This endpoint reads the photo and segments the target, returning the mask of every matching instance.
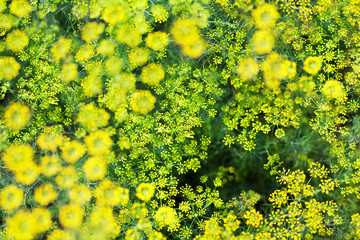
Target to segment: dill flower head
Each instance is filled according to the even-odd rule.
[[[136,47],[140,45],[142,41],[142,37],[140,33],[137,28],[135,28],[132,26],[128,24],[122,24],[118,29],[116,37],[116,40],[131,47]]]
[[[35,229],[33,230],[37,233],[41,233],[45,232],[50,229],[50,226],[51,228],[53,221],[52,223],[51,215],[50,211],[48,209],[40,207],[39,207],[32,209],[32,214],[31,214],[35,224],[34,227]]]
[[[81,81],[81,85],[83,89],[83,92],[86,97],[90,98],[102,93],[103,92],[102,87],[102,82],[99,76],[97,76],[95,75],[91,74]]]
[[[264,75],[264,79],[267,86],[271,89],[275,89],[279,87],[280,83],[281,80],[289,76],[289,71],[291,64],[291,62],[286,60],[276,52],[274,52],[269,55],[266,58],[263,65]]]
[[[137,187],[137,191],[136,196],[141,200],[146,202],[150,201],[154,194],[155,190],[154,186],[150,183],[142,183]]]
[[[100,183],[95,191],[95,195],[98,207],[99,206],[115,206],[120,204],[125,205],[128,203],[129,199],[129,190],[118,186],[108,179],[105,179]]]
[[[47,151],[52,151],[52,152],[56,151],[58,147],[62,144],[63,140],[63,138],[61,134],[53,133],[42,133],[44,134],[40,134],[37,138],[37,146],[41,149]]]
[[[47,155],[49,156],[45,156],[41,157],[40,162],[40,168],[41,172],[44,176],[49,177],[56,175],[60,170],[61,172],[62,165],[61,167],[61,162],[58,156],[56,155]]]
[[[94,55],[94,50],[92,46],[88,44],[83,44],[78,50],[76,53],[75,58],[77,62],[83,63],[91,59]]]
[[[34,189],[34,200],[39,204],[42,206],[46,206],[55,200],[57,196],[57,192],[54,188],[52,184],[43,184]]]
[[[53,231],[47,235],[47,240],[74,240],[76,239],[72,231],[69,229],[64,230],[57,228],[58,229],[53,229]]]
[[[150,54],[149,50],[147,48],[143,48],[137,47],[133,49],[132,49],[129,55],[129,59],[130,63],[133,67],[136,67],[144,65],[149,60]]]
[[[116,23],[121,23],[126,21],[128,17],[127,16],[128,12],[127,14],[126,8],[120,5],[109,5],[105,7],[102,14],[102,19],[107,23],[111,25],[118,24]]]
[[[9,236],[10,237],[16,240],[29,240],[34,238],[37,233],[36,232],[34,227],[35,225],[35,220],[32,216],[32,214],[30,211],[20,210],[10,217],[6,219],[6,223],[7,227],[6,231]]]
[[[184,45],[182,47],[184,48],[182,48],[184,55],[185,55],[191,58],[198,58],[202,56],[202,55],[205,51],[207,46],[205,40],[201,39],[203,38],[198,38],[192,42]]]
[[[87,147],[89,154],[94,155],[101,155],[109,153],[111,149],[113,142],[108,132],[103,130],[97,130],[92,132],[87,136],[85,137],[84,141]]]
[[[31,115],[29,107],[18,102],[14,102],[6,109],[3,116],[4,118],[4,122],[5,126],[11,128],[16,129],[20,129],[26,126],[28,123],[31,117]]]
[[[14,57],[10,57],[4,56],[5,57],[0,57],[0,67],[1,65],[0,72],[0,78],[4,78],[6,80],[10,81],[16,77],[19,73],[19,71],[21,67]]]
[[[158,32],[153,32],[148,34],[145,40],[145,43],[147,47],[155,51],[163,50],[169,43],[169,39],[168,34],[160,31],[156,31]]]
[[[322,65],[322,62],[320,58],[315,56],[311,56],[307,58],[306,58],[304,62],[304,70],[308,73],[314,75],[318,73],[321,69]]]
[[[253,77],[257,76],[257,75],[259,71],[259,66],[256,60],[252,58],[243,58],[245,59],[241,59],[239,65],[237,69],[237,73],[240,77],[241,79],[246,80],[252,79]]]
[[[75,184],[69,191],[68,193],[71,203],[82,205],[87,203],[90,201],[91,197],[91,192],[89,188],[84,184]]]
[[[75,63],[67,63],[62,65],[61,75],[61,79],[64,83],[68,83],[76,79],[78,75],[78,70],[77,72],[78,65]]]
[[[243,217],[246,219],[246,224],[249,225],[250,225],[256,228],[259,227],[263,220],[263,218],[262,214],[254,209],[252,209],[247,211],[246,211]]]
[[[92,22],[88,22],[83,28],[81,32],[81,38],[88,43],[90,43],[99,39],[100,36],[103,32],[105,27],[103,23]]]
[[[256,28],[262,29],[266,29],[275,27],[276,21],[280,16],[274,4],[264,3],[256,8],[256,9],[252,11],[252,15],[254,19],[254,23]]]
[[[103,56],[111,55],[115,50],[115,46],[116,46],[111,40],[107,39],[102,39],[104,40],[101,40],[96,50],[98,54],[102,55]]]
[[[16,169],[14,172],[16,181],[24,185],[29,185],[33,184],[40,174],[40,169],[38,165],[33,161],[30,161],[25,163],[20,167],[16,168]]]
[[[78,122],[87,129],[95,129],[100,127],[104,127],[108,125],[108,121],[110,117],[110,116],[106,111],[106,110],[102,108],[98,108],[92,103],[91,103],[82,107],[77,117],[77,122]]]
[[[23,204],[24,195],[24,191],[15,185],[11,184],[4,188],[0,191],[0,208],[7,211],[11,211],[18,208],[19,207]]]
[[[12,28],[16,21],[16,17],[10,14],[4,14],[0,13],[0,28],[2,28],[2,34],[3,34],[8,31]]]
[[[179,225],[180,225],[178,216],[176,210],[168,206],[162,206],[160,207],[159,207],[154,216],[154,218],[160,225],[162,227],[166,225],[169,226],[169,229],[173,229],[173,230],[179,227]]]
[[[137,113],[145,115],[155,108],[156,98],[152,95],[150,91],[146,90],[139,90],[131,95],[130,105],[132,110],[133,111]]]
[[[56,176],[55,181],[56,183],[60,188],[67,189],[71,188],[77,182],[78,178],[78,174],[77,174],[73,165],[69,165],[71,166],[63,167],[63,168],[61,172]]]
[[[9,168],[9,170],[14,171],[17,169],[22,168],[28,162],[32,161],[33,159],[34,154],[33,150],[30,145],[27,144],[23,145],[11,144],[4,152],[2,158],[3,161],[5,166]]]
[[[21,51],[27,46],[29,42],[29,38],[24,31],[22,31],[18,29],[17,29],[13,31],[6,36],[5,42],[8,50],[15,52],[17,52]]]
[[[275,41],[273,34],[270,31],[266,30],[257,30],[254,34],[251,39],[251,42],[253,46],[255,53],[260,54],[267,54],[271,52],[273,48]]]
[[[122,59],[118,57],[114,56],[110,56],[104,63],[105,63],[105,68],[107,73],[114,76],[115,75],[119,74],[123,68],[124,67],[124,63]]]
[[[61,148],[62,152],[61,157],[67,162],[71,164],[76,162],[77,161],[85,154],[86,150],[85,146],[79,142],[75,140],[71,140],[73,141],[65,142]]]
[[[102,158],[98,156],[94,156],[87,159],[83,166],[83,171],[85,175],[85,178],[89,181],[96,181],[101,180],[105,177],[107,169],[107,165],[106,161]]]
[[[166,21],[168,17],[168,12],[163,5],[159,4],[154,4],[150,9],[151,12],[155,19],[154,21],[157,22],[162,23]]]
[[[325,96],[325,97],[329,99],[329,100],[334,99],[340,102],[345,101],[347,97],[344,85],[339,81],[335,80],[328,80],[323,86],[321,90],[321,91]]]
[[[141,77],[142,82],[149,85],[154,85],[158,84],[161,80],[163,80],[165,76],[165,72],[161,64],[151,63],[150,64],[142,68]]]
[[[33,11],[33,10],[30,3],[26,0],[12,0],[11,4],[10,5],[10,13],[20,18],[26,16]]]
[[[69,39],[60,38],[57,42],[53,44],[50,50],[50,52],[52,55],[55,61],[60,61],[61,59],[65,59],[69,55],[71,48],[72,41],[73,40]]]
[[[198,33],[198,29],[195,20],[191,19],[179,18],[172,25],[170,31],[172,36],[175,41],[182,45],[190,44],[195,41],[197,41],[200,37]]]
[[[115,218],[113,215],[113,209],[109,206],[96,206],[94,210],[92,211],[87,219],[87,224],[89,227],[89,229],[92,229],[94,238],[96,236],[102,237],[106,236],[106,239],[112,239],[116,237],[116,236],[120,231],[120,227]]]
[[[69,228],[76,229],[80,227],[83,221],[84,211],[81,206],[82,205],[76,204],[68,204],[61,207],[58,214],[58,218],[61,224],[64,228]]]
[[[136,87],[136,76],[132,73],[121,73],[117,75],[116,75],[113,80],[112,85],[113,88],[119,89],[127,91],[133,91]]]

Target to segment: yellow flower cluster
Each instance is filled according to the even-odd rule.
[[[200,35],[196,23],[194,19],[190,19],[180,18],[174,22],[171,28],[171,32],[172,36],[177,43],[181,46],[185,55],[194,58],[199,58],[203,54],[206,49],[206,43],[204,39]]]

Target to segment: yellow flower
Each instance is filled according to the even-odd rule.
[[[249,225],[250,225],[256,228],[260,226],[261,223],[262,225],[263,218],[262,214],[261,214],[257,211],[255,209],[251,209],[251,210],[246,211],[243,217],[246,219],[246,224]]]
[[[83,63],[89,60],[95,55],[94,50],[92,46],[88,44],[83,44],[78,50],[76,53],[75,58],[77,62]]]
[[[4,152],[2,158],[3,161],[5,166],[9,168],[9,170],[14,171],[18,170],[24,166],[27,164],[25,163],[31,162],[33,159],[34,154],[33,150],[30,145],[26,144],[27,145],[21,145],[11,144]]]
[[[142,41],[142,37],[140,33],[137,28],[135,28],[132,26],[128,24],[124,24],[120,26],[117,32],[116,39],[118,41],[131,47],[136,47],[140,45]]]
[[[136,196],[141,200],[146,202],[150,201],[154,194],[155,190],[154,186],[150,183],[142,183],[137,187],[137,191]]]
[[[169,39],[168,34],[160,31],[156,31],[158,32],[153,32],[148,34],[145,40],[146,46],[151,49],[155,51],[163,50],[169,43]]]
[[[116,75],[120,73],[123,68],[124,64],[122,59],[118,57],[114,56],[110,56],[104,63],[105,63],[105,67],[108,74],[112,75]]]
[[[239,65],[237,69],[237,73],[240,77],[240,78],[244,80],[248,80],[256,76],[258,76],[257,75],[259,71],[259,66],[256,60],[252,58],[243,58],[245,59],[241,59]]]
[[[68,229],[66,230],[58,229],[54,229],[49,235],[48,233],[47,240],[76,240],[76,238],[72,232]]]
[[[161,227],[164,227],[165,225],[169,226],[169,230],[172,231],[178,228],[180,224],[179,218],[175,209],[172,208],[167,206],[162,206],[160,207],[159,207],[154,216],[154,219],[159,223]]]
[[[44,134],[40,134],[37,138],[37,144],[40,149],[47,151],[52,151],[52,152],[56,151],[58,147],[62,144],[63,140],[63,138],[61,134],[51,133],[42,133]]]
[[[11,184],[4,188],[0,191],[0,208],[1,208],[7,211],[11,211],[18,208],[19,207],[23,204],[24,195],[24,191],[13,184]]]
[[[175,21],[171,27],[170,31],[175,41],[182,45],[190,44],[195,41],[199,39],[200,37],[198,33],[198,29],[195,20],[191,19],[188,19],[180,18]]]
[[[75,184],[69,191],[69,196],[71,203],[73,203],[81,205],[85,204],[89,202],[91,198],[91,192],[89,188],[84,184]]]
[[[104,8],[102,15],[102,19],[107,23],[111,25],[113,25],[119,23],[125,22],[127,18],[127,14],[126,10],[123,6],[119,5],[115,6],[111,6],[109,5]]]
[[[32,216],[32,213],[29,211],[19,210],[12,216],[6,219],[7,231],[8,235],[14,239],[17,240],[29,240],[34,238],[37,233],[36,234],[35,224],[35,220]]]
[[[24,31],[19,31],[21,30],[17,29],[8,34],[5,40],[6,45],[9,50],[14,52],[18,52],[23,50],[28,44],[29,42],[29,38]]]
[[[133,49],[132,49],[129,55],[129,59],[130,63],[133,67],[136,67],[144,65],[149,60],[150,54],[148,49],[144,48],[137,47]]]
[[[95,191],[95,195],[97,203],[97,205],[115,206],[120,204],[125,205],[128,203],[129,199],[129,190],[118,186],[116,185],[108,179],[104,179],[98,186]]]
[[[83,218],[84,212],[81,206],[77,204],[67,204],[69,205],[62,206],[59,211],[58,216],[58,218],[61,224],[64,228],[71,228],[76,229],[80,227],[83,221]]]
[[[99,44],[96,50],[99,55],[105,56],[113,54],[115,50],[115,46],[117,46],[112,41],[107,39],[103,39]]]
[[[34,220],[34,231],[37,233],[41,233],[45,232],[51,228],[52,224],[51,214],[49,210],[45,208],[38,208],[40,207],[32,209],[32,217]]]
[[[107,126],[110,115],[102,108],[98,108],[92,103],[91,103],[82,107],[77,117],[77,122],[78,122],[83,126],[88,129],[94,129]]]
[[[95,208],[90,214],[88,218],[87,226],[91,229],[93,236],[106,237],[106,239],[112,239],[116,237],[116,236],[120,231],[120,227],[115,218],[113,215],[113,209],[109,206],[96,206]],[[93,239],[101,239],[96,237]]]
[[[105,27],[103,23],[92,22],[88,22],[83,28],[81,32],[81,38],[88,43],[90,43],[97,40],[103,32]]]
[[[331,99],[335,99],[338,101],[345,101],[347,97],[346,92],[344,86],[340,81],[334,80],[328,80],[323,86],[321,90],[321,91],[326,97],[327,98],[331,100]]]
[[[306,58],[304,62],[304,70],[308,73],[314,75],[318,73],[321,69],[322,65],[322,62],[320,58],[315,56],[311,56],[307,58]]]
[[[65,161],[71,164],[76,162],[77,161],[85,154],[86,150],[85,146],[79,142],[75,140],[71,140],[73,141],[67,142],[61,147],[62,152],[61,155],[61,156]]]
[[[95,181],[102,180],[105,176],[107,169],[107,164],[105,160],[100,157],[96,156],[95,157],[91,157],[88,159],[86,161],[83,166],[83,171],[87,180],[90,181]]]
[[[41,157],[40,162],[40,166],[41,172],[44,176],[49,177],[53,176],[58,173],[61,169],[62,168],[60,160],[58,156],[56,155],[51,155],[49,156],[45,156]]]
[[[150,91],[146,90],[139,90],[131,95],[131,99],[130,104],[132,111],[136,112],[137,113],[145,115],[155,108],[156,98],[152,95]]]
[[[91,74],[85,78],[81,83],[83,90],[85,96],[90,98],[102,93],[102,82],[100,77],[92,74]]]
[[[163,69],[161,64],[151,63],[150,64],[142,68],[141,77],[142,82],[149,85],[154,85],[158,84],[161,80],[163,80],[165,76],[165,72]]]
[[[14,102],[5,110],[4,115],[4,122],[7,127],[15,129],[20,129],[26,126],[28,123],[31,117],[31,115],[29,107],[18,102]]]
[[[87,136],[86,136],[84,140],[86,145],[88,149],[89,154],[94,155],[101,155],[109,153],[111,149],[113,142],[111,138],[109,133],[103,130],[97,130],[92,132]]]
[[[4,31],[5,29],[4,33],[12,28],[16,21],[16,19],[13,15],[9,14],[4,14],[0,13],[0,29],[1,27]]]
[[[133,91],[136,87],[136,77],[134,74],[130,73],[121,73],[115,76],[114,77],[111,87],[117,89],[119,89],[127,91]]]
[[[21,66],[20,65],[15,59],[14,57],[10,57],[4,56],[6,57],[0,57],[0,67],[1,65],[0,72],[0,78],[4,78],[6,80],[10,81],[15,78],[18,74]]]
[[[205,51],[207,46],[205,40],[199,37],[200,38],[196,39],[190,43],[182,45],[183,48],[182,48],[184,55],[185,55],[192,58],[198,58],[202,56]]]
[[[75,170],[74,166],[71,165],[67,167],[64,167],[60,173],[56,176],[55,181],[56,183],[60,188],[67,189],[71,188],[77,181],[79,177]]]
[[[264,3],[256,8],[256,9],[252,11],[252,15],[254,19],[254,23],[256,28],[262,29],[266,29],[275,27],[276,21],[280,16],[274,4]]]
[[[16,16],[20,18],[26,16],[33,11],[31,6],[29,2],[26,0],[12,0],[12,1],[10,5],[10,13],[11,13]]]
[[[50,52],[52,55],[55,61],[59,61],[62,59],[63,59],[67,58],[70,52],[72,40],[70,39],[65,39],[61,38],[55,43],[54,43],[50,50]]]
[[[275,41],[273,34],[270,31],[266,30],[257,30],[254,34],[251,39],[251,42],[253,46],[255,53],[260,54],[267,54],[271,52],[273,48]]]
[[[274,52],[269,55],[266,58],[263,64],[264,78],[267,87],[271,89],[275,89],[279,87],[280,85],[281,80],[284,79],[290,75],[289,71],[291,68],[291,62],[285,59],[277,53],[275,52]]]
[[[157,22],[161,23],[166,21],[168,17],[168,13],[169,14],[165,8],[160,4],[154,4],[150,9],[151,12],[155,19],[155,22]]]
[[[43,184],[34,189],[34,200],[39,204],[42,206],[46,206],[55,200],[57,196],[57,192],[54,188],[52,184]]]
[[[62,65],[61,75],[61,79],[64,83],[68,83],[76,79],[78,75],[78,70],[77,72],[78,65],[75,63],[67,63]]]
[[[18,168],[14,171],[15,177],[17,181],[18,182],[24,185],[29,185],[33,184],[38,177],[40,173],[40,169],[38,165],[33,161],[25,162],[21,168]]]

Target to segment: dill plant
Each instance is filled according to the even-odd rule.
[[[1,156],[0,203],[1,239],[286,239],[356,239],[360,237],[359,226],[359,127],[358,118],[360,85],[359,81],[360,5],[357,0],[325,1],[261,0],[157,0],[65,1],[0,0],[0,117],[0,152]]]

